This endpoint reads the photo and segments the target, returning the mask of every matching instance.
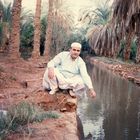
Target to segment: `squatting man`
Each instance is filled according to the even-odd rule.
[[[43,86],[44,90],[50,90],[49,94],[54,94],[60,89],[68,89],[70,95],[72,96],[76,96],[76,93],[78,93],[78,91],[81,91],[87,87],[89,95],[94,98],[96,95],[92,84],[91,79],[87,71],[86,65],[82,58],[79,56],[81,51],[82,46],[80,43],[76,42],[75,42],[71,44],[71,46],[70,51],[64,51],[56,55],[53,59],[48,62],[47,67],[44,74],[43,79]]]

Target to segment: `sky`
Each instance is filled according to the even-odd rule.
[[[101,3],[101,2],[105,0],[64,0],[68,2],[66,3],[69,4],[72,9],[77,12],[78,10],[79,12],[79,9],[90,6],[92,5],[94,8],[98,6],[97,5]],[[34,11],[36,3],[36,0],[23,0],[22,5],[24,7],[27,9],[32,9]],[[42,7],[46,7],[44,6],[47,5],[47,1],[49,0],[42,0]],[[9,2],[13,2],[13,0],[1,0],[4,1]]]
[[[96,8],[104,2],[106,0],[64,0],[68,3],[66,4],[70,6],[67,6],[72,10],[75,15],[75,20],[79,19],[78,18],[80,8],[81,9],[83,9],[87,7],[91,7],[92,5],[92,9],[95,9]],[[22,0],[22,8],[23,6],[26,11],[26,9],[28,10],[32,10],[34,14],[35,11],[36,1],[37,0]],[[45,10],[47,5],[47,1],[49,0],[42,0],[42,8],[44,12]],[[13,0],[3,0],[1,1],[9,2],[13,2]]]

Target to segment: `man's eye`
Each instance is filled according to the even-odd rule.
[[[73,51],[81,52],[80,51],[80,50],[73,49]]]

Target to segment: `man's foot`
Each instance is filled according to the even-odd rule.
[[[75,93],[71,90],[69,90],[69,93],[72,98],[76,98],[76,97]]]
[[[53,89],[48,93],[52,95],[54,94],[59,90],[57,89]]]

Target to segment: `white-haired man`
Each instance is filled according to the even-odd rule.
[[[77,42],[75,42],[71,44],[71,46],[70,51],[65,51],[58,54],[51,60],[48,63],[46,70],[44,74],[43,81],[43,87],[44,89],[48,89],[51,91],[48,93],[53,94],[54,94],[58,91],[59,87],[61,89],[68,89],[71,96],[74,96],[76,92],[85,88],[86,86],[89,90],[89,92],[90,96],[94,98],[96,95],[90,78],[87,72],[87,69],[85,63],[81,57],[79,56],[81,51],[81,44]]]

